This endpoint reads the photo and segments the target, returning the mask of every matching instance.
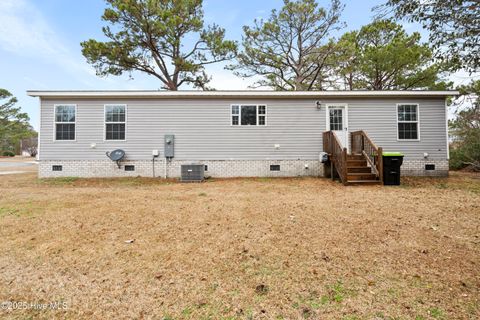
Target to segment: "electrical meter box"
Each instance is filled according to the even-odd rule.
[[[164,152],[165,158],[173,158],[174,156],[174,135],[172,134],[166,134],[164,138]]]

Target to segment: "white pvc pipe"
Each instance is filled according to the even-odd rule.
[[[164,178],[167,179],[167,158],[165,158],[164,163]]]

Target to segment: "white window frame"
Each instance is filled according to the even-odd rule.
[[[53,135],[53,141],[56,142],[76,142],[77,140],[77,105],[75,104],[54,104],[53,120],[54,124]],[[56,111],[58,106],[73,106],[75,111],[75,121],[73,122],[57,122],[56,117]],[[75,134],[75,139],[71,140],[57,140],[56,138],[57,124],[74,124],[75,131],[74,136]]]
[[[267,125],[268,112],[268,108],[267,104],[244,103],[238,103],[236,104],[231,104],[230,107],[230,126],[235,127],[266,127]],[[243,125],[241,124],[241,120],[242,106],[255,106],[256,110],[256,125]],[[233,107],[238,105],[239,109],[239,114],[238,112],[239,121],[238,125],[234,125],[233,122]],[[265,115],[264,113],[265,120],[265,124],[260,126],[259,122],[259,117],[264,115],[259,115],[259,106],[264,106],[265,108]]]
[[[230,126],[239,127],[241,127],[241,105],[239,104],[231,104],[230,107],[230,114],[229,112],[230,120]],[[233,112],[233,108],[234,106],[238,106],[239,110],[238,115],[235,116],[238,116],[238,125],[234,125],[233,122],[233,116],[234,116]]]
[[[267,105],[265,104],[258,104],[257,107],[257,126],[262,126],[260,127],[267,126]],[[265,108],[265,114],[261,115],[259,113],[259,108],[260,106],[264,106]],[[259,122],[260,116],[264,116],[265,120],[264,124],[262,125],[259,124]]]
[[[397,103],[396,106],[396,125],[397,137],[397,141],[404,141],[408,142],[409,141],[411,142],[420,141],[420,111],[419,104],[417,103],[401,102],[403,103]],[[399,136],[399,122],[404,123],[417,123],[417,139],[400,139]],[[399,121],[399,106],[403,106],[406,105],[415,105],[416,107],[416,113],[417,119],[416,121]]]
[[[123,142],[127,141],[127,116],[128,112],[127,105],[125,104],[106,104],[104,105],[104,109],[103,116],[104,114],[103,129],[103,141],[108,142],[119,142],[117,141]],[[106,108],[113,106],[123,106],[125,109],[125,121],[123,122],[106,122]],[[125,124],[125,137],[123,140],[113,139],[106,139],[106,125],[109,124]]]

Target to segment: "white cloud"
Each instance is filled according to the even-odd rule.
[[[54,76],[64,76],[66,71],[71,79],[65,79],[67,85],[73,79],[77,80],[71,83],[81,83],[85,88],[120,89],[135,89],[158,88],[162,85],[154,78],[137,72],[133,74],[135,80],[128,80],[128,75],[117,77],[113,76],[105,78],[101,78],[95,75],[94,69],[86,63],[83,57],[77,49],[69,47],[67,42],[60,36],[39,9],[30,0],[0,0],[0,51],[10,52],[17,56],[24,57],[33,65],[54,65],[60,70],[52,70],[51,74],[45,75],[40,79],[30,75],[23,77],[24,82],[41,89],[56,89],[48,87],[48,78]],[[212,76],[211,86],[220,90],[238,90],[247,89],[254,79],[242,79],[236,76],[232,72],[223,69],[224,64],[207,66],[207,73]],[[233,12],[223,17],[224,20],[233,21],[237,13]],[[183,90],[189,87],[182,87]]]
[[[28,57],[30,59],[37,59],[41,62],[45,62],[55,64],[73,74],[94,75],[94,71],[74,54],[64,44],[45,18],[37,8],[32,4],[24,0],[2,0],[0,3],[0,49],[11,52],[17,55]],[[84,84],[89,85],[89,81],[83,79]]]
[[[24,83],[27,83],[31,85],[36,89],[40,90],[41,89],[46,90],[50,89],[41,81],[39,81],[28,76],[24,76],[23,79]]]
[[[42,54],[49,55],[57,51],[51,45],[52,39],[56,36],[53,32],[35,10],[24,1],[20,0],[5,0],[0,3],[0,44],[4,50],[20,53],[30,53],[25,49],[36,49],[35,51]]]
[[[471,81],[480,79],[480,72],[475,73],[471,74],[468,72],[464,70],[460,70],[455,73],[450,75],[449,79],[455,83],[455,85],[466,85],[470,83]]]
[[[252,82],[248,79],[244,80],[241,78],[234,75],[231,71],[225,70],[215,70],[215,72],[210,73],[212,76],[212,80],[208,85],[218,90],[244,90],[248,89],[248,87]]]

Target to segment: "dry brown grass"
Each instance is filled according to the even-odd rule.
[[[40,303],[63,301],[68,304],[66,310],[0,310],[0,318],[49,318],[225,319],[478,319],[480,315],[480,180],[478,176],[456,173],[447,179],[407,178],[402,187],[345,187],[325,179],[249,179],[217,180],[199,184],[183,184],[153,179],[71,179],[37,180],[33,174],[0,177],[0,301],[21,301]]]

